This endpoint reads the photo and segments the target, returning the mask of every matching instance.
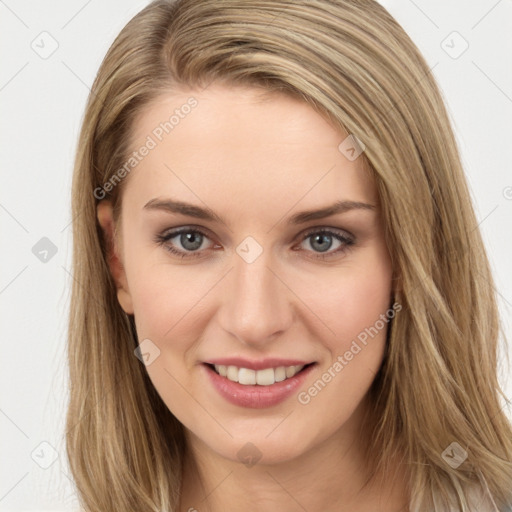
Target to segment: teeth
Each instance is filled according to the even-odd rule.
[[[259,385],[267,386],[275,383],[275,372],[273,368],[269,368],[262,370],[258,370],[255,374],[256,383]]]
[[[279,367],[274,370],[274,377],[276,382],[280,382],[286,379],[286,372],[285,367]]]
[[[257,385],[268,386],[285,380],[294,376],[304,368],[304,365],[297,365],[285,367],[283,366],[276,368],[269,368],[255,371],[255,370],[244,368],[239,368],[235,366],[218,365],[214,365],[216,372],[220,375],[234,382],[237,382],[243,385]]]
[[[256,371],[252,370],[253,369],[240,368],[238,371],[238,381],[240,384],[247,385],[255,385],[256,383]]]
[[[226,377],[230,380],[234,382],[238,382],[239,378],[238,380],[239,371],[237,367],[233,366],[228,366],[227,369]]]

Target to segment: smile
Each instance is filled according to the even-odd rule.
[[[302,370],[306,365],[281,366],[276,368],[268,368],[259,370],[255,370],[246,368],[240,368],[232,365],[228,366],[224,365],[213,365],[215,370],[220,376],[225,377],[229,380],[244,385],[253,385],[268,386],[285,380],[291,378]]]
[[[241,366],[214,364],[205,363],[201,366],[206,370],[206,376],[217,392],[230,403],[240,407],[255,408],[265,408],[275,406],[297,393],[298,388],[302,386],[309,373],[314,369],[317,363],[251,369]]]

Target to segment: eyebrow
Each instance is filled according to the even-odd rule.
[[[201,207],[188,203],[171,199],[165,199],[153,198],[144,205],[143,209],[150,210],[161,210],[176,214],[193,217],[204,220],[221,223],[227,225],[222,218],[208,207]],[[340,214],[354,210],[366,210],[375,211],[375,205],[357,201],[344,200],[340,200],[331,205],[318,209],[312,210],[308,210],[295,214],[288,219],[287,223],[290,225],[297,225],[305,223],[309,221],[322,219],[336,214]]]

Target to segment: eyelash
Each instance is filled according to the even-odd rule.
[[[184,233],[188,233],[199,234],[208,239],[208,235],[201,230],[189,227],[184,227],[166,233],[158,234],[155,238],[156,243],[162,246],[171,253],[181,258],[193,258],[202,256],[202,251],[185,252],[176,249],[167,243],[175,237]],[[334,251],[326,253],[317,253],[312,259],[326,260],[338,254],[347,252],[355,242],[354,239],[326,228],[316,228],[305,233],[299,243],[301,243],[314,235],[328,235],[333,237],[344,244],[341,247]]]

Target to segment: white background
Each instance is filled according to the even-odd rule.
[[[43,2],[12,0],[0,0],[0,45],[2,57],[0,73],[1,131],[1,161],[0,216],[3,237],[0,265],[0,294],[2,365],[0,376],[0,431],[1,435],[0,510],[74,510],[76,506],[64,452],[64,419],[67,396],[65,349],[68,301],[71,279],[70,192],[73,157],[87,94],[106,51],[126,22],[149,2],[138,0],[52,0]],[[449,1],[443,0],[391,0],[382,2],[400,22],[424,54],[443,92],[459,143],[477,214],[493,267],[504,327],[510,340],[512,329],[512,241],[512,140],[512,2],[508,0]],[[32,252],[33,246],[45,236],[56,246],[57,253],[44,264]],[[512,384],[503,365],[500,378],[508,397],[512,397]],[[52,38],[59,44],[55,52],[44,60],[30,47],[38,45],[41,52],[51,50]],[[58,458],[47,470],[39,466],[50,463],[54,449]],[[470,47],[457,58],[453,58],[465,47],[464,39]]]

